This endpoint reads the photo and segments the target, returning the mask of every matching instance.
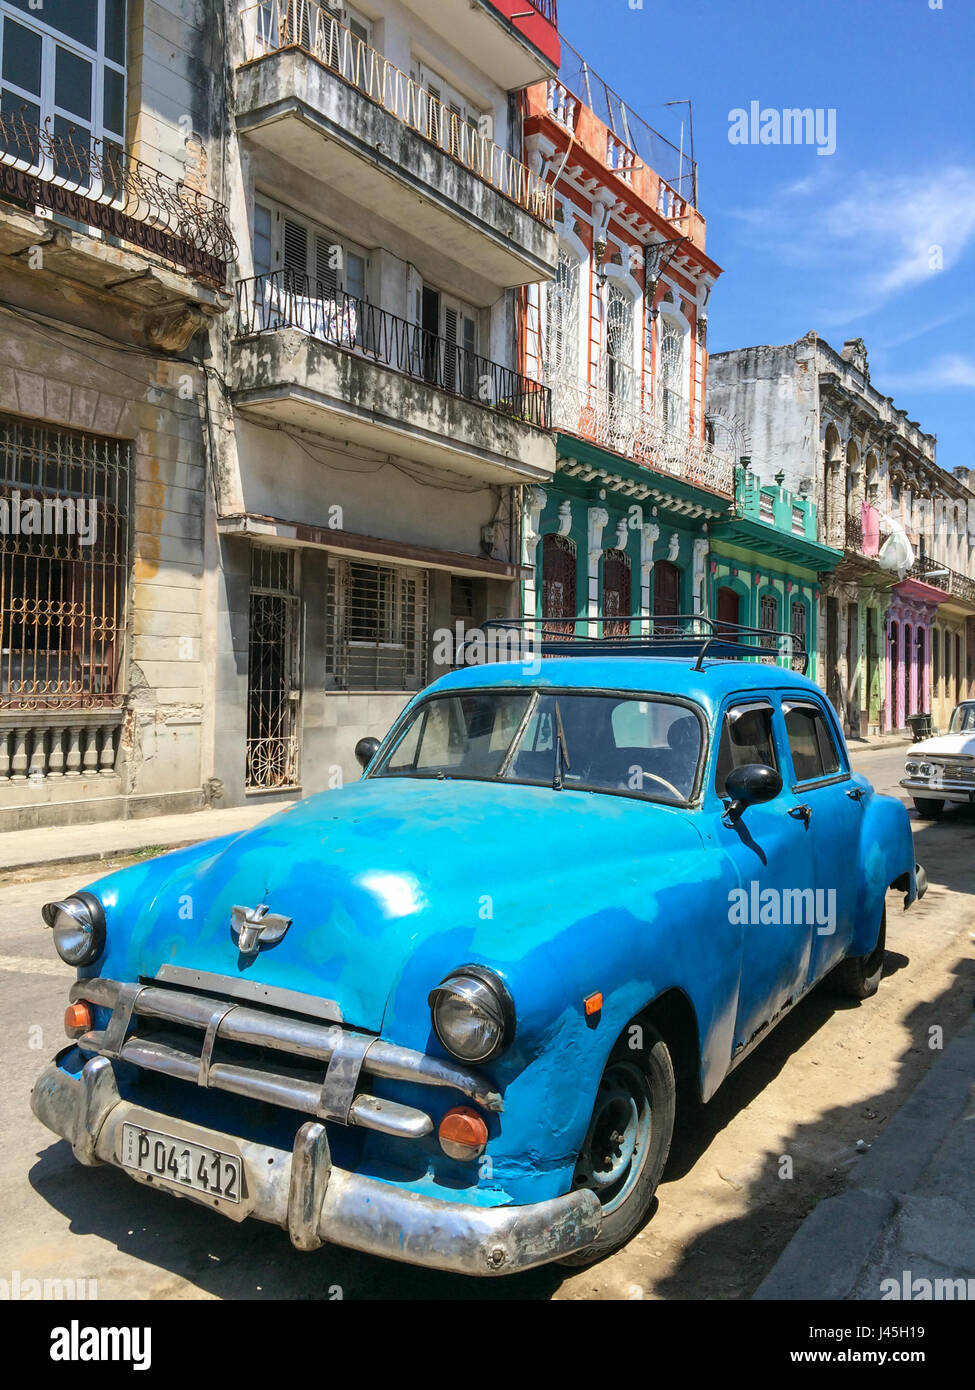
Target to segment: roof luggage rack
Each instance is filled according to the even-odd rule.
[[[802,638],[795,634],[777,632],[720,621],[699,614],[651,615],[614,615],[596,614],[577,619],[522,617],[486,620],[481,626],[489,652],[502,652],[488,660],[516,660],[528,653],[538,656],[578,657],[587,656],[686,656],[695,658],[694,669],[701,671],[705,658],[776,663],[783,658],[791,661],[793,669],[806,674],[810,658]],[[602,636],[592,636],[592,629],[599,627]]]

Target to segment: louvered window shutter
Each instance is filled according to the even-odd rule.
[[[303,225],[285,217],[283,237],[283,266],[287,288],[300,294],[307,294],[308,268],[308,231]]]
[[[316,259],[316,282],[315,292],[317,296],[325,300],[337,300],[339,291],[339,270],[342,254],[341,247],[327,236],[317,235],[315,239]]]
[[[457,391],[458,379],[458,368],[462,354],[458,349],[458,332],[460,316],[454,307],[446,305],[444,311],[444,378],[443,385],[447,391]]]

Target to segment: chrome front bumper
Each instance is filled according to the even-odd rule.
[[[947,800],[970,803],[975,801],[975,787],[969,782],[960,782],[945,780],[936,786],[929,780],[906,777],[898,783],[914,797],[922,799]]]
[[[502,1275],[537,1267],[592,1244],[599,1232],[602,1211],[594,1193],[585,1190],[531,1205],[490,1207],[442,1200],[332,1166],[325,1125],[309,1120],[299,1129],[291,1152],[220,1133],[148,1110],[120,1097],[111,1060],[95,1056],[77,1077],[65,1072],[54,1059],[41,1074],[32,1090],[31,1109],[44,1125],[71,1143],[76,1158],[83,1164],[111,1163],[143,1183],[198,1201],[238,1221],[253,1216],[288,1230],[293,1244],[300,1250],[314,1250],[326,1242],[409,1263],[472,1276]],[[222,1151],[230,1147],[242,1158],[244,1192],[237,1205],[123,1168],[119,1157],[122,1126],[127,1123],[163,1131]]]

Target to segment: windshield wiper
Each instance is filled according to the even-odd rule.
[[[570,772],[571,766],[562,721],[559,701],[556,697],[554,704],[555,726],[555,766],[552,785],[555,790],[563,790],[563,769]]]

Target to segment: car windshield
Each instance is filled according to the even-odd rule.
[[[959,705],[953,712],[949,730],[950,733],[975,733],[975,703]]]
[[[511,691],[471,691],[431,697],[417,705],[369,776],[376,777],[435,777],[474,780],[502,780],[585,790],[610,791],[677,803],[687,802],[694,793],[702,750],[702,722],[689,706],[662,697],[527,690]]]

